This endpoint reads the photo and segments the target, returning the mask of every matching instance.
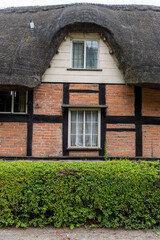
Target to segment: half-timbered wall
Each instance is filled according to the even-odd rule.
[[[10,115],[4,114],[0,116],[0,156],[13,156],[54,157],[62,157],[69,158],[78,156],[84,158],[88,156],[93,157],[104,157],[104,147],[106,144],[108,156],[113,157],[134,157],[139,156],[155,158],[160,156],[160,121],[158,104],[160,104],[159,90],[155,89],[142,89],[138,87],[131,87],[123,85],[91,84],[77,84],[61,83],[57,84],[45,83],[29,93],[29,111],[27,115],[16,114]],[[101,149],[95,150],[84,150],[86,149],[74,150],[68,149],[68,109],[61,106],[70,104],[78,106],[84,104],[97,106],[106,104],[107,108],[101,109]]]
[[[70,34],[61,45],[57,54],[52,60],[50,66],[44,74],[42,84],[33,90],[28,92],[28,114],[0,114],[0,156],[7,156],[59,158],[69,159],[78,157],[82,159],[91,158],[103,158],[105,153],[105,145],[108,157],[144,157],[155,158],[160,156],[160,89],[152,89],[126,86],[113,55],[110,54],[109,48],[97,34]],[[70,148],[68,142],[69,129],[68,118],[69,109],[74,106],[84,108],[95,108],[100,109],[100,147],[94,148]],[[97,70],[91,71],[80,70],[71,69],[70,61],[71,53],[71,42],[72,38],[81,39],[98,39],[99,43],[99,66]]]

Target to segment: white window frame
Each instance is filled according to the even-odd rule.
[[[69,108],[68,113],[68,148],[76,149],[80,148],[93,149],[100,148],[101,130],[100,132],[101,126],[101,110],[98,108]],[[78,111],[92,111],[90,112],[95,111],[99,112],[98,113],[98,145],[96,146],[85,146],[85,115],[84,113],[83,128],[83,146],[71,146],[71,112],[73,112],[73,111],[77,112]],[[76,123],[77,125],[77,120]]]
[[[14,112],[14,98],[15,92],[18,92],[16,91],[10,91],[12,96],[11,101],[11,111],[9,112],[0,112],[0,114],[27,114],[28,112],[28,91],[25,91],[26,97],[26,101],[25,112]]]
[[[71,51],[70,56],[71,56],[70,58],[71,62],[70,60],[70,65],[72,69],[84,69],[89,70],[87,69],[91,70],[98,69],[99,67],[99,40],[97,39],[72,39],[71,42]],[[97,67],[92,69],[93,68],[86,68],[86,42],[88,41],[96,41],[98,43],[98,47],[97,60]],[[76,42],[84,42],[84,67],[82,68],[74,68],[73,65],[73,43]]]

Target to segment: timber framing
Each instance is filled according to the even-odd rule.
[[[99,156],[94,156],[90,158],[94,159],[104,159],[105,149],[105,142],[106,132],[135,132],[135,157],[132,159],[142,158],[143,149],[142,134],[142,125],[160,125],[160,117],[142,116],[142,89],[139,87],[135,87],[134,94],[135,101],[134,104],[134,108],[135,116],[107,116],[105,107],[101,109],[101,149],[99,149]],[[75,157],[69,156],[68,141],[68,109],[70,105],[70,93],[75,92],[82,92],[76,89],[70,90],[70,83],[63,83],[63,105],[67,105],[68,107],[63,108],[62,115],[42,115],[33,113],[33,91],[29,91],[28,114],[24,115],[25,114],[1,114],[0,119],[1,123],[8,122],[27,123],[27,154],[26,158],[33,157],[32,154],[33,127],[34,123],[49,123],[53,124],[60,123],[62,124],[62,129],[63,157],[52,157],[51,159],[73,159],[71,158],[78,159],[84,159],[83,157]],[[107,84],[99,84],[99,90],[91,91],[92,93],[99,92],[99,105],[107,105],[106,98],[106,94]],[[123,124],[135,124],[135,128],[123,127]],[[121,124],[121,128],[114,128],[114,124]],[[112,128],[107,128],[105,124],[112,124]],[[87,90],[83,90],[82,93],[87,93]],[[91,157],[84,157],[88,159]],[[49,157],[43,159],[50,159]],[[0,156],[1,158],[4,156]]]

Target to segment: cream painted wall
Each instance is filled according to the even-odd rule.
[[[73,34],[69,34],[66,39],[67,40],[63,41],[59,48],[58,53],[53,58],[50,64],[50,68],[47,69],[42,78],[42,82],[54,82],[87,83],[107,83],[120,84],[124,84],[124,80],[122,75],[115,61],[113,55],[112,56],[109,52],[109,48],[108,47],[100,37],[99,34],[82,34],[77,33]],[[66,70],[71,68],[71,43],[72,39],[86,39],[98,40],[99,42],[99,51],[98,55],[99,61],[98,65],[99,64],[98,68],[103,70],[101,71],[94,71]]]

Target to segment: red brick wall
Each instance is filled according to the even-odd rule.
[[[121,128],[134,129],[135,128],[135,124],[107,124],[107,126],[105,127],[110,128],[114,128],[118,129]]]
[[[147,89],[142,89],[142,115],[145,116],[155,116],[159,117],[160,115],[160,89],[149,89],[145,88]]]
[[[85,156],[83,157],[92,156],[99,156],[99,152],[97,151],[87,151],[83,150],[85,151],[71,151],[69,152],[69,156]]]
[[[62,156],[62,123],[33,123],[33,156],[42,156],[51,157]],[[26,156],[27,136],[27,123],[0,123],[0,155],[21,156]],[[63,84],[43,84],[34,90],[34,114],[58,115],[62,115],[63,93]],[[107,115],[120,116],[134,116],[134,87],[130,87],[123,85],[106,85],[106,103],[108,107],[106,112]],[[135,132],[123,131],[125,132],[108,131],[106,134],[106,140],[108,156],[120,156],[124,157],[131,156],[129,157],[135,156]],[[160,157],[160,126],[152,125],[143,125],[143,157]],[[142,116],[160,117],[160,90],[156,89],[146,89],[142,89]],[[86,93],[70,92],[70,104],[77,105],[99,105],[99,93]],[[70,89],[89,90],[99,90],[99,84],[70,84]],[[69,151],[69,156],[98,156],[99,152],[97,151],[87,151]],[[105,125],[108,129],[115,128],[113,129],[126,128],[135,128],[135,124],[110,124]]]
[[[99,103],[99,94],[97,93],[70,93],[70,104],[73,105],[98,105]]]
[[[34,114],[38,114],[55,115],[61,115],[62,113],[62,108],[61,108],[63,97],[63,85],[61,84],[42,84],[34,90]]]
[[[27,135],[27,124],[25,123],[0,123],[0,155],[7,156],[25,156],[26,154]]]
[[[99,84],[70,84],[70,89],[74,89],[87,90],[99,90]]]
[[[33,125],[33,156],[42,156],[51,157],[62,156],[62,124],[43,123],[38,123]]]
[[[134,87],[130,87],[123,85],[106,85],[106,102],[108,107],[107,108],[107,115],[111,115],[126,116],[134,115]]]
[[[160,126],[152,125],[144,125],[143,128],[143,156],[146,157],[160,157]]]
[[[112,156],[129,157],[127,156],[131,157],[135,156],[135,132],[112,132],[112,131],[106,133],[106,142],[107,152],[108,156]]]

